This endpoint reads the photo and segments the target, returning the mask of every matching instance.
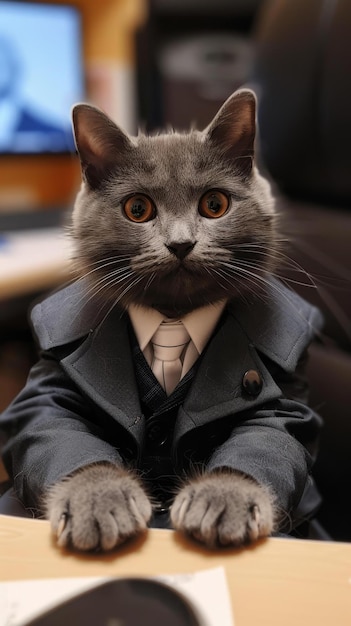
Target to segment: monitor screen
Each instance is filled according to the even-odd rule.
[[[23,154],[62,153],[74,151],[74,144],[70,120],[71,106],[84,98],[84,87],[80,12],[74,6],[24,2],[0,1],[0,154]]]

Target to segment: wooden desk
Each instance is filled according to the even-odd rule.
[[[275,539],[260,542],[253,548],[209,552],[168,530],[150,530],[146,536],[111,554],[105,555],[77,555],[58,550],[51,542],[48,522],[0,516],[0,579],[5,580],[81,576],[104,576],[147,575],[189,572],[220,566],[225,568],[231,596],[236,626],[351,626],[351,544]]]
[[[0,299],[7,299],[36,292],[54,287],[70,278],[70,245],[68,239],[64,235],[63,229],[57,228],[21,231],[0,235]]]

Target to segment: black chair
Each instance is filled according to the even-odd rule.
[[[267,170],[276,188],[278,209],[283,231],[291,241],[290,249],[283,252],[291,258],[289,267],[282,265],[279,272],[292,281],[291,286],[322,309],[326,320],[324,340],[312,347],[309,368],[311,391],[311,403],[323,417],[325,425],[321,438],[319,457],[315,467],[315,476],[324,500],[320,515],[321,522],[335,540],[351,541],[351,206],[351,89],[350,72],[351,50],[351,2],[344,0],[266,0],[256,24],[253,82],[258,94],[259,150],[263,168]],[[300,272],[301,265],[307,274]]]

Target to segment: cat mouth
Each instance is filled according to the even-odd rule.
[[[178,292],[184,289],[188,290],[188,289],[192,290],[196,288],[196,283],[204,274],[203,269],[200,271],[189,263],[185,263],[182,261],[175,267],[170,268],[159,276],[161,282],[166,282],[170,285],[172,285],[172,289]]]
[[[223,290],[218,290],[218,286],[215,281],[210,285],[208,274],[192,271],[182,263],[176,268],[160,276],[139,294],[140,299],[140,303],[153,308],[159,311],[168,318],[178,318],[203,305],[210,296],[211,301],[223,298]]]
[[[193,275],[197,274],[196,267],[192,261],[185,258],[186,259],[177,259],[172,263],[172,267],[170,267],[165,271],[165,275],[172,276],[176,277],[178,275],[182,275],[186,274]]]

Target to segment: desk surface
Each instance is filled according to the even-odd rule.
[[[48,522],[0,516],[0,580],[6,580],[80,576],[111,576],[164,574],[192,572],[219,566],[225,567],[235,619],[235,626],[351,626],[351,544],[275,539],[264,540],[252,548],[209,552],[171,531],[165,530],[150,530],[147,535],[108,555],[78,555],[59,550],[51,542]]]
[[[20,231],[0,234],[0,300],[25,295],[29,293],[47,289],[62,283],[70,277],[70,247],[69,240],[65,236],[62,228],[46,228],[45,229]]]

